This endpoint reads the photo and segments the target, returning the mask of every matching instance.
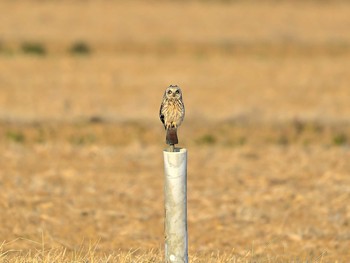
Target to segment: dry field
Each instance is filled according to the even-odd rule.
[[[0,262],[161,262],[163,250],[163,177],[162,152],[165,134],[157,117],[163,89],[170,84],[179,84],[183,89],[187,117],[179,132],[180,146],[189,150],[188,177],[188,215],[190,259],[196,262],[350,262],[350,3],[346,1],[129,1],[3,1],[0,7]]]

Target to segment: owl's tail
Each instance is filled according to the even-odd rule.
[[[168,130],[167,128],[166,139],[166,143],[169,145],[173,145],[178,144],[177,129],[178,128],[169,128]]]

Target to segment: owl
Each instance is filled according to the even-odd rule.
[[[165,91],[161,105],[160,110],[160,119],[164,126],[166,130],[166,144],[173,145],[178,144],[177,129],[181,124],[184,118],[185,114],[185,109],[184,104],[182,98],[182,93],[181,88],[176,85],[170,85]]]

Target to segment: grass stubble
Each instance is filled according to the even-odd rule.
[[[164,251],[160,249],[152,249],[147,251],[136,249],[132,249],[128,251],[117,250],[109,254],[99,252],[97,248],[98,244],[91,244],[86,247],[82,245],[76,250],[72,251],[64,247],[52,248],[46,248],[43,239],[42,243],[31,240],[26,240],[22,238],[19,238],[10,242],[3,242],[0,246],[0,262],[3,263],[85,263],[110,263],[114,262],[123,263],[157,263],[164,262]],[[198,263],[241,263],[264,262],[316,262],[320,263],[324,262],[323,259],[324,253],[315,258],[289,258],[282,256],[275,257],[267,256],[264,258],[260,256],[256,257],[254,254],[254,250],[252,249],[240,255],[236,253],[227,253],[215,252],[198,254],[194,253],[189,253],[189,262]],[[24,240],[30,243],[34,243],[39,246],[42,247],[34,250],[15,250],[13,249],[7,250],[3,248],[10,244],[19,240]]]

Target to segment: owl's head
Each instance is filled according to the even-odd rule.
[[[172,100],[175,99],[181,99],[182,97],[182,93],[181,88],[176,85],[170,85],[165,91],[165,92],[164,96],[168,99]]]

